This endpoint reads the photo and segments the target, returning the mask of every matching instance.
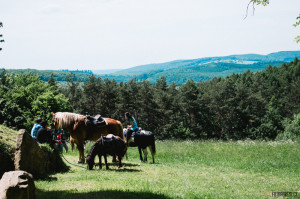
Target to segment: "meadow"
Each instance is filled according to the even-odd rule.
[[[300,152],[300,144],[296,142],[275,142],[253,141],[231,141],[227,142],[217,141],[158,141],[156,146],[157,148],[156,163],[141,163],[139,159],[137,148],[129,148],[128,152],[129,160],[123,159],[124,165],[122,169],[117,169],[117,165],[111,163],[111,158],[109,158],[110,166],[109,170],[97,168],[93,170],[88,170],[84,168],[68,164],[70,167],[70,171],[65,173],[57,173],[44,180],[39,180],[35,181],[38,198],[156,198],[266,198],[270,198],[273,192],[298,192],[298,197],[300,197]],[[78,157],[78,152],[76,151],[62,154],[68,161],[75,164]],[[92,143],[87,144],[86,152],[91,147]]]

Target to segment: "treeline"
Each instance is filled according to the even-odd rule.
[[[98,78],[93,75],[89,76],[89,80],[85,82],[77,81],[74,73],[69,74],[66,79],[68,84],[62,88],[58,88],[53,78],[49,79],[48,83],[42,85],[48,92],[43,94],[42,100],[38,97],[39,104],[33,95],[25,101],[32,102],[29,106],[22,105],[17,96],[24,92],[17,92],[17,95],[7,95],[6,103],[12,102],[22,110],[25,106],[27,111],[23,111],[25,116],[35,118],[40,115],[58,111],[71,111],[84,114],[87,112],[92,115],[98,114],[120,120],[124,126],[128,124],[124,120],[124,113],[128,111],[132,113],[141,128],[155,132],[156,138],[165,139],[171,138],[190,139],[271,139],[300,139],[300,61],[296,58],[291,63],[283,63],[280,67],[270,66],[265,70],[255,73],[248,71],[242,74],[233,74],[224,78],[215,78],[210,81],[200,82],[189,80],[184,85],[178,86],[174,83],[168,84],[164,76],[158,79],[155,84],[145,81],[139,81],[132,79],[127,82],[118,82],[114,80]],[[1,83],[3,77],[29,79],[36,76],[10,76],[6,74],[1,76]],[[0,117],[7,117],[6,113]],[[54,94],[49,98],[50,93]],[[50,102],[48,106],[44,104]],[[39,91],[34,93],[38,95]]]
[[[10,74],[19,75],[35,74],[39,76],[42,81],[47,81],[52,78],[56,81],[62,82],[66,81],[66,78],[71,72],[76,74],[75,80],[78,81],[87,81],[89,80],[89,76],[93,74],[91,70],[74,70],[76,71],[66,70],[57,71],[51,70],[45,70],[27,69],[7,69],[6,72]]]
[[[211,138],[224,139],[275,139],[279,135],[284,137],[292,133],[284,131],[293,124],[293,131],[300,126],[295,124],[297,114],[300,121],[300,62],[296,57],[293,62],[283,63],[280,67],[270,66],[264,71],[253,73],[249,71],[242,74],[233,74],[225,78],[215,78],[210,81],[196,83],[192,79],[179,87],[172,83],[168,85],[165,76],[158,79],[154,85],[146,81],[139,82],[133,79],[128,82],[118,83],[114,80],[102,79],[91,75],[89,81],[83,83],[81,88],[79,83],[69,78],[67,87],[61,91],[68,98],[74,112],[95,114],[99,113],[105,116],[124,121],[124,114],[127,110],[134,115],[140,126],[147,130],[154,131],[158,138],[202,138],[207,139]]]

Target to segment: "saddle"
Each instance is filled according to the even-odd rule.
[[[131,137],[134,137],[136,135],[151,135],[154,134],[150,131],[142,130],[141,126],[140,128],[139,126],[138,130],[132,133]]]
[[[118,154],[122,153],[125,149],[125,142],[121,140],[118,139],[113,135],[109,134],[109,135],[105,136],[101,136],[101,137],[97,142],[99,141],[99,144],[102,145],[102,146],[104,150],[103,152],[110,155]]]
[[[86,116],[87,118],[85,122],[87,126],[95,127],[99,127],[106,126],[107,124],[106,120],[99,114],[98,113],[95,117],[91,117],[91,116],[87,114]]]
[[[109,144],[115,141],[116,140],[115,136],[107,137],[109,136],[101,136],[101,142],[104,146],[105,143],[109,143]]]

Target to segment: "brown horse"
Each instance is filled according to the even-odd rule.
[[[122,125],[120,121],[109,118],[105,118],[107,125],[95,128],[90,128],[86,125],[86,121],[87,117],[83,115],[74,113],[64,112],[59,112],[55,113],[51,113],[53,117],[52,121],[56,131],[60,128],[67,129],[70,134],[70,140],[77,145],[79,153],[79,163],[85,163],[84,152],[84,141],[87,140],[97,141],[101,136],[105,136],[111,134],[118,136],[125,141],[125,138],[123,133],[123,129]]]

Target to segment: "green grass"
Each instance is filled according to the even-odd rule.
[[[206,141],[162,141],[157,143],[157,147],[156,164],[146,163],[141,163],[138,158],[138,153],[136,148],[129,148],[129,160],[124,160],[124,165],[123,169],[118,170],[116,164],[110,164],[110,170],[101,169],[87,170],[80,167],[72,166],[69,172],[52,175],[49,179],[36,181],[37,192],[38,198],[160,198],[269,198],[272,192],[293,192],[300,191],[300,144],[292,142],[254,142],[250,141],[234,142]],[[72,152],[64,155],[68,161],[75,163],[78,157],[78,152]]]

